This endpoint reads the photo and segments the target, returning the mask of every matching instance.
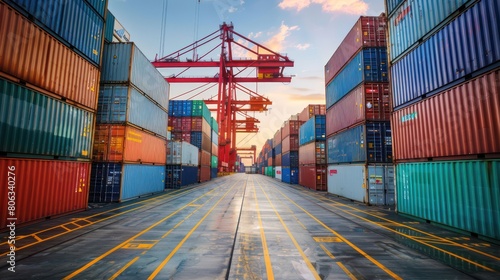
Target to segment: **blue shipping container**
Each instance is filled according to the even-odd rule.
[[[127,122],[148,130],[166,138],[167,134],[168,117],[167,113],[139,92],[134,87],[119,85],[101,85],[98,103],[97,123],[123,123]]]
[[[328,164],[339,163],[354,163],[358,162],[379,163],[388,163],[392,162],[392,142],[390,122],[369,122],[339,133],[332,136],[327,139],[327,158]]]
[[[192,131],[191,134],[191,139],[190,143],[195,146],[199,148],[200,149],[202,149],[202,132],[194,131]]]
[[[213,178],[217,178],[218,170],[217,168],[211,168],[211,176],[212,180]]]
[[[187,117],[192,116],[193,102],[190,100],[185,100],[181,101],[181,103],[182,108],[181,109],[181,116],[183,116]]]
[[[115,17],[108,9],[106,13],[106,18],[104,32],[104,37],[105,41],[111,43],[113,40],[113,36],[115,20]]]
[[[392,15],[391,14],[398,6],[401,3],[406,0],[386,0],[386,5],[385,5],[387,9],[388,13],[388,15]]]
[[[299,182],[299,171],[298,167],[291,167],[293,168],[287,167],[283,167],[282,170],[282,182],[284,182],[290,184],[298,184]]]
[[[16,84],[0,78],[0,152],[78,158],[89,159],[92,146],[94,114]]]
[[[430,96],[465,81],[468,77],[473,77],[498,66],[500,58],[500,23],[498,19],[500,12],[500,1],[494,0],[482,0],[468,10],[396,63],[392,67],[393,106],[397,108],[411,101],[420,99],[423,95]]]
[[[150,98],[166,111],[168,109],[169,97],[169,85],[163,76],[152,64],[134,43],[104,43],[103,61],[101,77],[101,83],[109,83],[114,84],[119,83],[126,84],[131,83]]]
[[[169,165],[168,165],[167,164],[166,169],[165,188],[170,189],[179,189],[180,187],[190,185],[198,182],[198,167],[196,166]]]
[[[107,6],[107,0],[85,0],[100,16],[104,18],[105,13]]]
[[[122,172],[122,163],[93,163],[92,165],[90,178],[89,197],[89,203],[95,203],[116,202],[120,201],[121,184]]]
[[[443,22],[450,19],[458,12],[460,7],[464,4],[473,2],[477,0],[450,0],[446,1],[426,0],[414,0],[412,1],[406,1],[389,19],[389,28],[391,55],[390,60],[393,62],[404,52],[418,41]]]
[[[281,154],[282,152],[282,145],[281,143],[279,144],[274,148],[275,156]]]
[[[387,53],[386,48],[367,48],[360,51],[343,69],[326,87],[326,108],[330,107],[337,102],[358,85],[362,82],[388,82],[387,69]]]
[[[123,168],[122,181],[121,195],[120,201],[135,198],[144,195],[160,192],[164,190],[165,182],[165,166],[146,165],[128,164],[124,164]]]
[[[314,141],[326,141],[326,115],[316,115],[311,118],[300,127],[299,132],[299,145],[301,146]]]
[[[96,65],[100,64],[103,34],[104,28],[104,21],[101,15],[97,14],[87,2],[80,0],[68,0],[64,1],[58,0],[10,0],[19,6],[15,8],[21,8],[39,21],[41,27],[53,35],[59,36],[64,44],[74,47],[78,52]]]
[[[282,166],[285,167],[298,167],[299,165],[299,156],[298,151],[292,151],[282,154]]]

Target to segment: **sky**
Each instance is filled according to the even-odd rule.
[[[285,75],[293,76],[292,81],[286,84],[276,83],[243,84],[248,88],[270,99],[273,103],[267,112],[250,114],[260,120],[259,128],[260,132],[256,134],[239,134],[237,138],[237,147],[249,147],[256,144],[258,153],[267,139],[273,138],[275,133],[291,115],[299,113],[309,104],[325,104],[324,66],[361,15],[377,16],[384,12],[384,0],[109,0],[108,8],[131,35],[131,39],[150,60],[172,53],[217,30],[223,22],[232,23],[236,32],[253,40],[281,54],[287,55],[294,63],[294,68],[285,68]],[[170,99],[194,89],[203,84],[171,84]],[[201,99],[208,98],[216,94],[216,86],[206,91],[196,90],[177,99],[186,99],[198,93],[193,99]],[[217,70],[210,68],[199,70],[189,70],[183,76],[213,76]],[[182,69],[162,69],[161,72],[166,76],[179,73]],[[162,19],[165,20],[165,40],[161,43]],[[209,54],[207,58],[217,59],[220,52],[216,51]],[[249,99],[240,93],[237,98]],[[207,53],[200,47],[199,55]],[[166,4],[166,18],[162,15]],[[243,56],[246,52],[235,52]],[[251,161],[245,160],[245,164],[249,165]],[[214,41],[209,48],[216,46]]]

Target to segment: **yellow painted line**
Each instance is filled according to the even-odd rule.
[[[313,239],[317,242],[327,243],[342,242],[342,241],[339,237],[333,236],[326,236],[324,237],[313,237]]]
[[[36,235],[31,235],[38,241],[42,241],[44,239],[42,239]],[[16,249],[17,249],[17,248],[16,247]]]
[[[159,242],[159,240],[134,240],[130,242],[122,247],[122,248],[127,249],[149,249],[151,248]]]
[[[318,223],[331,232],[337,236],[344,242],[347,244],[364,257],[371,261],[374,264],[392,277],[399,280],[403,279],[376,260],[368,254],[352,243],[334,230],[329,227],[306,210],[302,207],[300,206],[279,190],[277,189],[278,193],[279,192],[288,200]]]
[[[171,229],[165,233],[161,238],[162,239],[163,239],[169,235],[173,230],[174,229]]]
[[[303,251],[291,232],[290,231],[283,220],[281,216],[276,209],[274,205],[265,191],[262,187],[259,181],[258,183],[260,188],[270,204],[285,230],[289,236],[301,256],[312,273],[314,277],[314,278],[319,280],[321,279],[313,265],[312,265],[310,261]]]
[[[192,234],[201,224],[222,200],[234,187],[234,183],[229,190],[224,193],[221,197],[208,211],[198,222],[186,235],[177,245],[170,253],[153,272],[148,278],[149,279],[154,279],[160,272],[163,268],[175,254],[183,245]]]
[[[61,228],[66,229],[64,230],[69,231],[72,230],[68,228],[64,225],[61,225]]]
[[[139,256],[136,257],[130,261],[124,266],[109,278],[109,280],[113,280],[117,278],[120,275],[129,267],[136,262],[139,258]]]
[[[178,213],[182,210],[188,207],[189,204],[193,203],[212,192],[216,189],[215,188],[210,191],[202,195],[165,217],[153,224],[148,227],[120,244],[109,250],[105,253],[96,258],[67,276],[62,279],[71,279],[89,268],[93,265],[100,261],[114,252],[118,250],[133,240],[161,224],[172,217]]]
[[[358,279],[340,262],[336,262],[336,263],[346,274],[346,275],[350,277],[350,279],[354,280]]]
[[[296,218],[296,220],[299,224],[299,226],[300,224],[302,228],[307,230],[307,229],[303,223],[301,222]],[[295,218],[295,215],[294,216]]]
[[[318,245],[323,249],[326,254],[332,259],[336,259],[335,258],[331,252],[322,244]]]
[[[270,257],[266,239],[263,225],[260,212],[255,186],[254,185],[253,192],[256,206],[255,207],[257,214],[259,223],[260,233],[263,250],[265,266],[266,266],[267,279],[271,280],[274,279],[274,275],[273,271]]]

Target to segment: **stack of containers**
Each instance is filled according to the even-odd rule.
[[[281,182],[282,178],[282,131],[280,127],[276,132],[273,139],[273,144],[275,156],[275,172],[274,177]]]
[[[325,67],[326,87],[326,123],[328,175],[328,192],[369,204],[380,205],[389,205],[394,203],[394,192],[392,158],[392,147],[390,122],[390,115],[385,27],[385,14],[377,17],[360,17],[331,58]]]
[[[299,147],[299,129],[303,122],[298,120],[298,115],[292,115],[284,124],[281,131],[282,137],[282,182],[293,184],[299,184],[299,157],[298,153]]]
[[[327,168],[326,159],[326,120],[325,115],[315,115],[302,125],[299,130],[299,184],[314,190],[323,191],[327,191],[327,183],[326,172]]]
[[[0,216],[16,218],[17,225],[66,213],[85,210],[88,204],[88,192],[91,152],[100,76],[100,65],[104,23],[104,11],[108,1],[97,3],[73,0],[51,3],[50,17],[44,12],[40,10],[37,1],[10,1],[10,5],[0,1],[0,38],[0,91],[0,166],[4,171],[0,176],[2,181],[0,201],[2,205],[10,205],[7,194],[14,191],[16,206],[15,216],[7,215],[7,206],[0,210]],[[0,229],[6,228],[6,219],[1,219]]]
[[[264,171],[264,175],[271,177],[274,177],[273,166],[269,164],[270,159],[272,163],[272,147],[273,139],[267,139],[263,147],[263,151]]]
[[[170,189],[176,189],[198,182],[199,149],[195,146],[187,142],[168,141],[167,150],[166,169],[165,188]]]
[[[394,155],[396,166],[397,203],[399,212],[471,233],[472,235],[500,240],[500,113],[499,83],[500,77],[500,50],[499,25],[500,2],[496,0],[469,1],[465,0],[441,2],[435,1],[403,1],[398,5],[387,3],[390,25],[391,75],[393,102],[392,120],[394,135]]]
[[[216,178],[218,173],[218,149],[219,135],[218,124],[216,120],[212,116],[211,118],[211,130],[212,128],[211,135],[212,144],[211,153],[212,157],[211,158],[211,178]]]
[[[105,43],[104,48],[100,90],[98,104],[97,120],[90,188],[89,202],[113,202],[122,201],[162,191],[165,187],[165,178],[167,123],[167,116],[169,86],[163,77],[138,48],[132,43]]]
[[[212,119],[210,111],[204,101],[199,100],[192,101],[192,110],[191,114],[192,118],[191,144],[197,146],[200,150],[199,173],[199,182],[204,182],[209,181],[211,177],[212,155]]]
[[[326,113],[326,107],[323,103],[323,105],[317,104],[315,105],[311,104],[307,106],[306,106],[301,113],[299,113],[298,117],[299,121],[306,122],[311,118],[316,115],[325,115]]]

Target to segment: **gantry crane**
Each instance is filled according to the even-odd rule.
[[[240,155],[242,154],[246,154],[244,155],[250,154],[250,157],[253,153],[253,157],[252,164],[256,162],[256,145],[253,145],[249,148],[236,148],[236,150]],[[249,153],[239,153],[239,151],[244,151]],[[249,158],[247,157],[246,157],[244,158]]]
[[[185,68],[180,73],[166,78],[169,83],[218,83],[217,99],[209,99],[205,100],[211,111],[217,112],[217,120],[219,127],[219,161],[218,166],[220,171],[234,171],[234,164],[236,160],[236,133],[253,133],[258,132],[257,119],[248,115],[248,112],[262,112],[267,111],[267,106],[272,104],[271,100],[242,85],[244,83],[278,82],[287,83],[291,82],[291,77],[283,74],[285,67],[293,67],[294,62],[286,56],[273,51],[234,31],[233,25],[223,23],[218,30],[191,44],[162,58],[157,58],[151,63],[158,68]],[[218,68],[217,74],[207,77],[186,77],[181,75],[191,68]],[[235,49],[245,50],[250,57],[244,58],[235,58],[234,53]],[[220,48],[218,59],[208,59],[209,54]],[[246,100],[237,99],[237,92],[242,92],[250,97]],[[201,46],[209,50],[200,56],[198,50]],[[208,47],[210,43],[217,40],[221,41],[213,48]],[[192,53],[191,57],[185,56]],[[236,117],[244,117],[243,120]]]

